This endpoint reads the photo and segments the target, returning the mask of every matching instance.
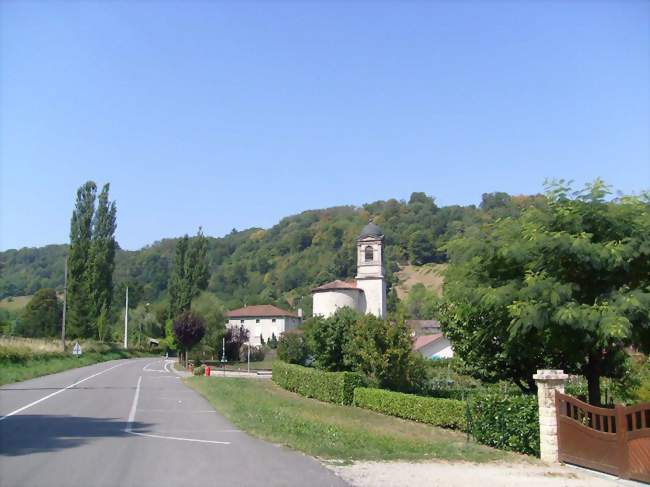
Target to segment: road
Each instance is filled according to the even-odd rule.
[[[236,486],[346,486],[345,482],[312,458],[251,437],[237,429],[211,407],[207,401],[183,384],[162,360],[149,358],[108,362],[0,387],[0,483],[1,487],[60,486],[114,486],[196,487],[221,485]]]

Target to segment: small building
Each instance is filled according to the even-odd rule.
[[[377,225],[370,221],[362,230],[357,239],[357,274],[355,279],[351,281],[336,280],[313,289],[313,316],[331,317],[339,308],[348,307],[364,314],[372,314],[380,318],[386,318],[386,287],[383,254],[384,235],[382,230]]]
[[[298,327],[302,321],[301,311],[296,313],[282,309],[272,305],[253,305],[229,311],[226,314],[228,327],[238,327],[243,325],[249,331],[249,340],[251,344],[256,346],[261,344],[260,336],[266,341],[274,335],[277,339],[285,331]]]
[[[428,320],[420,320],[412,319],[410,320],[406,320],[406,325],[411,329],[413,336],[419,336],[436,334],[441,333],[441,327],[440,322],[434,319]]]
[[[415,337],[412,348],[414,352],[418,352],[427,359],[436,359],[449,358],[453,357],[453,351],[450,341],[441,333],[430,335],[426,335]]]

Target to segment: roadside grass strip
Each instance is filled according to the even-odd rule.
[[[191,377],[184,381],[204,396],[214,407],[237,427],[257,437],[295,449],[320,458],[345,461],[364,460],[428,460],[433,459],[480,462],[514,459],[518,456],[477,444],[461,433],[383,415],[364,409],[327,403],[303,397],[283,389],[270,381],[251,381],[246,379]]]

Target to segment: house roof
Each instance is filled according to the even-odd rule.
[[[227,317],[237,318],[246,317],[300,317],[297,313],[285,310],[272,305],[253,305],[229,311],[226,314]]]
[[[383,237],[384,234],[380,227],[370,220],[367,225],[363,227],[359,236],[358,239],[369,237]]]
[[[435,333],[439,333],[441,326],[439,321],[431,319],[433,320],[406,320],[407,325],[415,334],[417,336],[425,335]]]
[[[333,290],[340,290],[342,289],[363,291],[357,287],[356,281],[349,281],[335,280],[320,286],[313,289],[312,288],[312,292],[328,291]]]
[[[417,337],[413,343],[412,348],[415,352],[426,346],[439,340],[443,338],[443,335],[440,333],[437,334],[421,336]]]

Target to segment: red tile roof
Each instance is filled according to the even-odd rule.
[[[416,351],[444,337],[440,333],[438,334],[420,336],[414,341],[412,347],[414,351]]]
[[[237,318],[246,317],[300,317],[297,313],[285,310],[272,305],[253,305],[229,311],[226,314],[227,317]]]
[[[356,281],[346,281],[336,280],[312,289],[312,292],[325,291],[331,290],[346,289],[352,289],[362,291],[357,286]]]

